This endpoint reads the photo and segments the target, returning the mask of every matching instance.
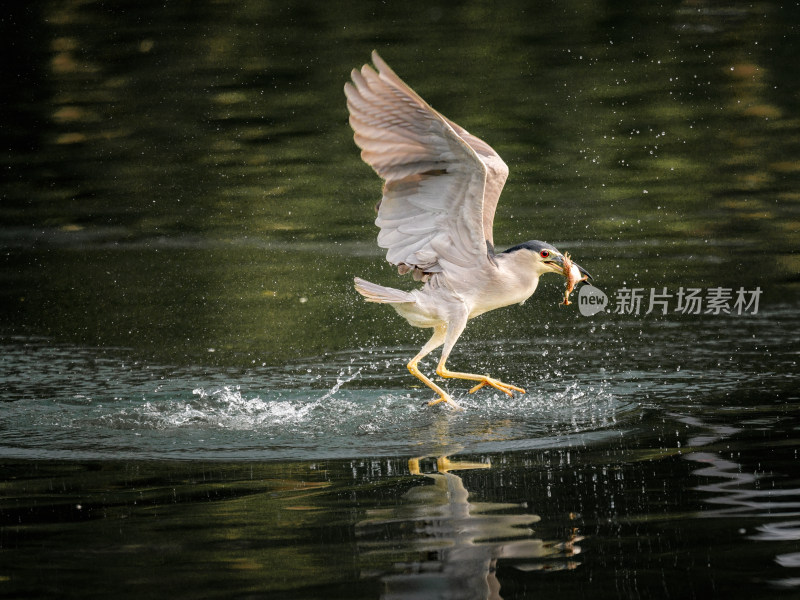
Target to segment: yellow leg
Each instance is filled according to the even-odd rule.
[[[459,318],[455,318],[446,324],[443,332],[444,336],[442,354],[436,370],[437,374],[444,378],[457,378],[479,382],[469,392],[473,393],[487,385],[492,387],[512,397],[513,392],[525,393],[524,389],[503,382],[486,375],[481,375],[449,371],[445,365],[448,357],[455,343],[466,325],[468,316],[465,311]]]
[[[450,395],[424,375],[419,369],[416,362],[412,360],[408,365],[408,369],[414,377],[415,377],[430,388],[439,395],[439,397],[428,402],[428,406],[434,406],[442,402],[446,402],[455,406],[459,406],[453,400]]]
[[[447,403],[454,408],[461,408],[443,389],[438,386],[427,377],[418,369],[416,360],[412,360],[408,365],[408,370],[428,387],[439,395],[439,398],[429,401],[427,406],[433,406],[443,402]]]
[[[444,402],[456,409],[461,408],[445,391],[434,383],[419,370],[418,363],[421,359],[444,342],[446,330],[446,326],[434,327],[434,334],[417,355],[409,362],[407,366],[411,374],[415,376],[429,388],[438,394],[439,398],[430,401],[427,405],[432,406]]]
[[[480,375],[449,371],[442,362],[437,369],[437,374],[444,378],[456,378],[480,382],[468,391],[472,394],[485,386],[490,386],[512,397],[514,391],[521,393],[525,393],[524,389],[513,385],[502,382],[487,375]]]

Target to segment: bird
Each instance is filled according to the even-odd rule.
[[[361,151],[361,158],[385,181],[377,208],[378,246],[387,250],[386,261],[397,266],[399,275],[409,275],[423,287],[407,292],[354,277],[354,287],[368,302],[388,304],[413,327],[433,329],[432,337],[407,364],[408,370],[438,396],[427,403],[430,407],[443,403],[456,410],[461,408],[451,395],[421,371],[418,363],[438,347],[443,347],[435,374],[444,379],[461,379],[475,382],[470,394],[488,386],[510,396],[526,390],[485,374],[451,371],[445,364],[469,320],[497,308],[523,303],[535,292],[541,276],[553,272],[569,278],[576,267],[584,279],[592,276],[549,243],[536,240],[527,241],[497,253],[492,232],[496,206],[510,170],[500,156],[486,143],[435,110],[395,74],[375,50],[369,63],[351,72],[351,79],[344,87],[354,140]]]

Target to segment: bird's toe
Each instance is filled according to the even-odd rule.
[[[441,397],[430,401],[422,405],[425,406],[432,407],[441,404],[445,404],[449,408],[456,410],[462,410],[462,407],[451,398],[449,397]]]
[[[513,392],[525,393],[524,389],[492,378],[487,376],[468,392],[473,393],[488,385],[510,396],[513,396]]]

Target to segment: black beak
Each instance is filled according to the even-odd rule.
[[[593,280],[593,277],[582,267],[576,263],[573,262],[573,265],[577,267],[581,274],[588,278],[589,280]]]

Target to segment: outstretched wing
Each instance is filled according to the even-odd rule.
[[[415,273],[445,272],[482,265],[487,260],[487,244],[493,245],[492,225],[498,199],[508,174],[508,167],[490,146],[434,110],[396,75],[374,51],[371,58],[378,72],[368,65],[352,72],[352,82],[345,85],[350,121],[362,157],[385,181],[376,224],[380,229],[378,245],[387,249],[387,261],[400,266],[401,273],[413,269]]]

